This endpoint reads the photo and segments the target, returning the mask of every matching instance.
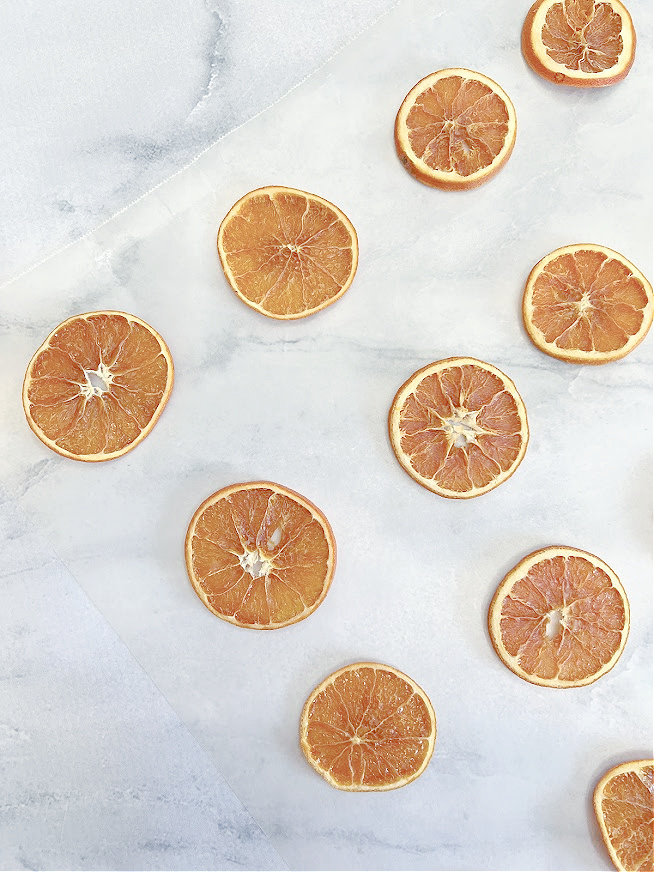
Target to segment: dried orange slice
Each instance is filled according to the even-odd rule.
[[[594,792],[594,808],[603,838],[614,865],[622,872],[654,870],[654,760],[640,760],[623,763],[609,770],[599,782]]]
[[[433,708],[425,692],[410,678],[393,667],[369,662],[362,662],[349,665],[333,673],[312,692],[303,709],[300,726],[300,740],[302,751],[313,768],[334,787],[350,791],[382,791],[400,787],[417,778],[425,769],[432,755],[436,736],[436,720]]]
[[[351,285],[358,263],[358,243],[355,229],[345,214],[333,204],[316,195],[291,188],[271,186],[255,190],[242,197],[230,210],[220,225],[217,243],[220,260],[228,282],[237,294],[247,305],[272,318],[285,320],[301,318],[319,311],[339,299]]]
[[[28,366],[23,387],[23,407],[30,427],[47,446],[63,456],[82,461],[103,461],[121,456],[140,443],[153,428],[169,398],[173,383],[173,363],[167,344],[154,329],[136,316],[116,311],[98,311],[71,317],[55,328],[36,352]]]
[[[627,75],[634,61],[636,37],[630,14],[620,0],[537,0],[527,14],[522,31],[522,51],[527,62],[536,73],[554,83],[580,87],[600,87],[615,84]]]
[[[497,83],[482,74],[465,69],[443,69],[429,75],[416,84],[404,99],[395,121],[395,144],[400,161],[413,176],[427,185],[447,189],[473,188],[489,180],[508,160],[515,142],[517,125],[515,110],[509,97]]]
[[[525,406],[513,382],[496,367],[473,358],[451,358],[427,365],[413,374],[397,392],[389,413],[389,430],[392,447],[401,465],[420,484],[441,496],[455,498],[471,498],[488,492],[510,477],[524,458],[529,435]]]
[[[258,629],[275,629],[300,621],[315,611],[327,594],[335,570],[336,545],[330,525],[323,513],[306,498],[282,486],[269,482],[253,482],[227,486],[206,499],[193,515],[186,537],[186,564],[191,583],[201,600],[213,614],[237,626]]]
[[[640,271],[622,255],[604,246],[589,244],[574,244],[553,251],[536,264],[529,275],[523,298],[523,320],[530,337],[536,346],[549,355],[571,363],[600,364],[624,357],[644,339],[651,325],[654,311],[654,299],[651,285]]]
[[[616,574],[598,557],[581,550],[562,546],[551,546],[528,555],[509,572],[499,586],[490,605],[488,623],[491,640],[499,657],[516,675],[534,684],[551,687],[578,687],[592,683],[610,670],[621,656],[629,630],[629,606],[625,592]]]

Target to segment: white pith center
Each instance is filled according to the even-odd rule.
[[[86,384],[80,386],[80,392],[84,398],[88,400],[95,396],[101,396],[109,390],[113,381],[114,377],[110,370],[105,364],[101,362],[96,370],[83,370],[86,377]]]
[[[549,640],[554,640],[562,633],[565,626],[565,620],[564,610],[560,608],[549,612],[546,618],[545,638]]]
[[[442,427],[451,444],[459,448],[463,448],[470,444],[477,444],[477,436],[486,432],[476,421],[478,411],[468,411],[464,408],[457,408],[453,416],[442,420]]]
[[[239,562],[242,568],[248,572],[254,580],[267,575],[273,567],[272,562],[261,554],[259,550],[257,549],[253,551],[246,551],[239,558]]]
[[[274,567],[272,560],[261,553],[260,549],[256,548],[251,551],[246,549],[239,559],[240,566],[249,573],[254,580],[268,575]],[[266,545],[269,550],[276,548],[280,543],[282,535],[282,528],[278,525],[269,537]]]
[[[588,309],[592,308],[592,304],[590,300],[588,292],[584,291],[581,298],[577,304],[580,312],[580,314],[584,314]]]

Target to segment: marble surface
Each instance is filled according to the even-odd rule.
[[[530,2],[495,3],[404,1],[283,100],[222,140],[186,170],[117,218],[6,288],[3,295],[0,477],[10,501],[29,521],[187,728],[211,767],[220,773],[290,869],[611,869],[592,816],[590,796],[601,773],[623,759],[652,755],[652,614],[651,505],[652,337],[621,361],[601,367],[572,366],[543,355],[528,340],[519,318],[522,287],[532,264],[559,245],[586,240],[615,247],[651,278],[651,152],[652,12],[645,0],[630,3],[640,41],[636,65],[621,86],[589,93],[549,86],[526,67],[519,52],[519,30]],[[269,634],[240,630],[213,617],[195,596],[186,577],[182,545],[189,518],[202,499],[223,485],[263,477],[296,489],[320,506],[333,526],[340,556],[332,588],[317,612],[302,623]],[[30,356],[52,327],[71,314],[100,308],[125,309],[145,319],[164,335],[176,363],[176,383],[168,407],[149,437],[126,457],[104,464],[83,465],[52,454],[28,431],[20,403],[20,386]],[[487,606],[502,576],[528,551],[559,542],[595,552],[619,574],[630,598],[633,626],[617,667],[590,687],[560,691],[528,685],[506,669],[495,656],[485,629]],[[532,438],[523,464],[507,483],[474,501],[447,501],[417,486],[396,463],[387,437],[386,416],[395,391],[414,370],[428,362],[463,353],[498,365],[515,381],[528,410]],[[360,264],[354,283],[341,300],[316,316],[286,324],[262,317],[238,301],[220,273],[214,236],[225,211],[246,191],[265,184],[285,184],[316,192],[344,208],[360,235]],[[377,796],[334,791],[305,764],[297,742],[299,711],[312,688],[335,668],[363,658],[387,662],[410,674],[430,695],[440,724],[434,757],[424,774],[408,787]],[[423,187],[402,169],[393,150],[393,119],[406,92],[422,75],[444,66],[469,66],[496,79],[515,101],[519,136],[510,162],[494,180],[476,191],[447,193]],[[89,764],[67,750],[68,776],[84,793]],[[64,674],[51,690],[59,711],[78,708]],[[3,806],[14,809],[23,801],[16,774]],[[40,769],[41,752],[34,748],[20,763],[28,774]],[[38,865],[56,866],[44,828]],[[157,868],[176,869],[178,860],[162,846]],[[70,864],[84,865],[76,842],[64,842]],[[70,657],[70,638],[58,637],[57,656]],[[35,566],[44,581],[57,572],[43,561]],[[6,728],[22,730],[20,703]],[[101,702],[89,701],[90,718],[102,716]]]
[[[397,2],[393,0],[266,0],[145,0],[90,4],[80,0],[33,4],[9,0],[3,4],[0,32],[0,97],[3,107],[0,157],[0,285],[90,231],[185,166],[210,145],[276,101]]]

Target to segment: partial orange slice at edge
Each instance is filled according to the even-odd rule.
[[[463,189],[477,187],[492,178],[508,160],[514,146],[517,128],[516,113],[510,98],[498,84],[483,74],[461,68],[451,68],[437,71],[425,77],[412,88],[401,105],[395,120],[395,140],[397,153],[404,167],[418,180],[430,186],[446,189]]]
[[[537,74],[554,83],[584,88],[610,86],[624,79],[632,67],[635,54],[636,36],[630,14],[620,0],[537,0],[528,13],[522,29],[522,50],[526,61]]]
[[[336,546],[331,526],[322,512],[306,498],[287,488],[271,482],[258,481],[236,484],[223,488],[205,500],[194,514],[187,532],[185,550],[187,569],[191,583],[202,602],[214,615],[237,626],[255,629],[276,629],[298,622],[313,613],[325,598],[335,570]]]
[[[620,872],[654,870],[654,759],[625,762],[609,770],[597,784],[593,797],[594,809],[603,839],[612,861]]]
[[[401,465],[415,481],[445,498],[470,498],[484,494],[506,481],[515,471],[525,455],[529,433],[525,406],[512,380],[494,366],[474,358],[458,357],[432,363],[415,372],[397,392],[389,413],[389,431],[392,448]]]
[[[402,787],[417,778],[425,769],[432,755],[436,736],[436,719],[432,705],[425,692],[409,677],[393,667],[371,662],[359,662],[347,666],[331,674],[314,690],[305,703],[300,720],[300,744],[307,761],[331,785],[344,791],[384,791]]]
[[[122,456],[142,441],[153,428],[168,400],[173,385],[174,367],[168,347],[156,330],[136,316],[116,311],[104,310],[71,317],[55,328],[35,353],[27,368],[22,391],[23,406],[29,426],[44,444],[61,455],[80,461],[104,461]]]
[[[586,364],[602,364],[625,357],[645,338],[651,326],[654,312],[654,298],[651,285],[642,273],[624,256],[602,245],[582,243],[562,247],[545,256],[530,271],[523,297],[523,319],[526,330],[536,346],[549,355],[568,362]]]
[[[630,618],[627,596],[617,575],[603,560],[587,552],[566,546],[550,546],[527,555],[505,577],[498,587],[489,607],[488,622],[490,638],[498,656],[508,668],[525,681],[545,687],[578,687],[590,684],[608,672],[617,662],[627,641]]]
[[[352,284],[358,261],[358,239],[354,227],[348,218],[338,207],[317,195],[289,187],[269,186],[249,192],[232,207],[220,225],[217,242],[221,264],[229,284],[242,301],[255,310],[274,319],[287,320],[302,318],[317,312],[337,301]]]

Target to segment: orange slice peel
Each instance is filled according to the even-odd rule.
[[[299,319],[315,313],[339,300],[352,284],[358,263],[358,243],[356,231],[348,218],[338,207],[317,195],[289,187],[271,186],[251,191],[234,204],[221,223],[217,240],[218,253],[228,283],[243,302],[260,313],[278,320]]]
[[[474,188],[488,181],[502,168],[509,158],[515,144],[517,125],[515,109],[509,97],[497,83],[483,74],[461,68],[452,68],[437,71],[425,77],[411,89],[400,106],[395,123],[395,144],[400,161],[410,174],[425,184],[448,190]]]
[[[324,514],[310,501],[292,490],[271,482],[258,481],[231,485],[218,491],[204,501],[194,514],[187,532],[185,550],[187,569],[192,586],[204,605],[216,616],[240,627],[263,630],[281,628],[302,620],[314,612],[326,596],[335,570],[336,546],[332,530]]]
[[[530,683],[546,687],[581,687],[592,683],[612,669],[623,651],[629,631],[629,605],[623,586],[614,571],[599,558],[587,552],[565,546],[550,546],[527,555],[505,577],[498,587],[489,608],[488,625],[491,641],[502,662],[519,677]]]
[[[104,310],[71,317],[55,328],[35,353],[28,366],[23,385],[22,400],[28,424],[42,442],[57,453],[75,460],[94,462],[117,458],[131,450],[150,433],[167,402],[173,385],[174,369],[169,349],[160,335],[149,325],[136,316],[116,311]]]
[[[432,755],[436,736],[436,719],[432,705],[426,694],[412,679],[393,667],[371,662],[359,662],[347,666],[331,674],[309,695],[302,712],[300,726],[300,744],[307,761],[332,786],[345,791],[385,791],[401,787],[416,779],[425,769]]]

